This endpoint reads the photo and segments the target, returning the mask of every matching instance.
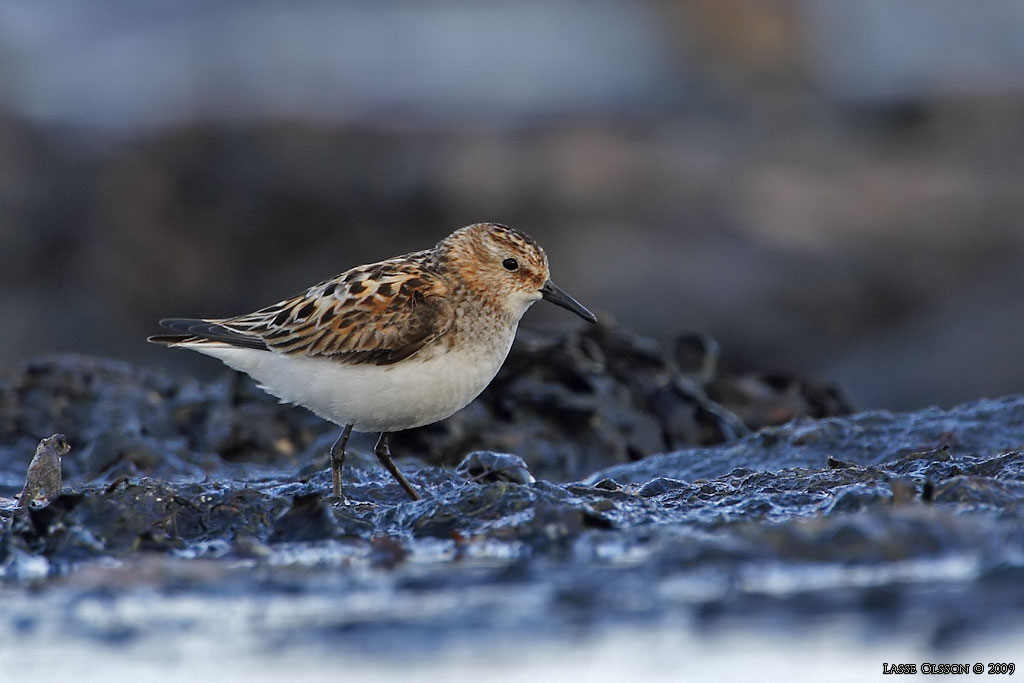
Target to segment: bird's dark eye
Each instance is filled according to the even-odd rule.
[[[502,264],[505,269],[510,271],[514,271],[518,269],[519,265],[518,261],[514,258],[507,258],[503,260]]]

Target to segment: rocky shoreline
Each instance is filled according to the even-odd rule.
[[[965,646],[1024,627],[1024,395],[979,401],[949,410],[851,413],[837,389],[797,380],[720,376],[712,363],[713,344],[689,338],[670,354],[621,330],[606,328],[558,339],[525,338],[487,395],[447,423],[397,439],[393,451],[425,498],[412,503],[358,443],[346,473],[348,501],[331,505],[326,455],[334,430],[306,412],[277,404],[234,374],[209,384],[95,358],[59,357],[28,362],[0,387],[0,510],[6,530],[0,547],[0,593],[9,606],[0,620],[0,638],[28,653],[48,638],[148,649],[207,635],[253,653],[315,651],[327,661],[351,653],[430,655],[453,647],[596,636],[618,627],[795,632],[844,619],[866,637],[909,636],[921,647]],[[64,458],[64,494],[19,512],[14,500],[38,438],[60,431],[73,448]],[[751,416],[782,415],[786,424],[770,427]]]

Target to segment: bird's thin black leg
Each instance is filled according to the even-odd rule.
[[[420,496],[400,471],[394,463],[391,457],[388,446],[388,433],[381,433],[381,434],[373,451],[379,460],[407,493],[412,500],[419,500]]]
[[[330,459],[332,472],[333,486],[333,495],[337,497],[342,497],[342,470],[345,458],[345,447],[354,425],[350,423],[345,426],[342,432],[332,446],[330,450]]]

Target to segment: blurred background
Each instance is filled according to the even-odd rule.
[[[211,360],[146,345],[159,317],[236,315],[271,303],[354,265],[429,246],[459,226],[484,219],[507,223],[533,234],[548,250],[555,281],[596,311],[667,344],[683,331],[705,331],[721,342],[724,364],[736,370],[786,371],[837,381],[860,407],[908,409],[1024,390],[1024,318],[1019,301],[1024,269],[1024,4],[1017,0],[577,0],[295,1],[285,4],[260,0],[7,0],[0,4],[0,308],[4,322],[0,369],[39,353],[77,351],[212,375],[222,368]],[[537,306],[523,323],[533,329],[578,324],[563,311]]]

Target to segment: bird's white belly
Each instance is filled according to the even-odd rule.
[[[413,357],[388,365],[347,365],[321,357],[287,356],[274,352],[214,344],[182,344],[187,348],[218,358],[230,367],[250,375],[264,390],[285,402],[301,405],[323,418],[341,425],[352,423],[358,432],[391,432],[429,424],[446,418],[467,405],[490,383],[503,362],[511,345],[510,337],[506,346],[476,352],[456,351],[441,352],[422,361]]]

